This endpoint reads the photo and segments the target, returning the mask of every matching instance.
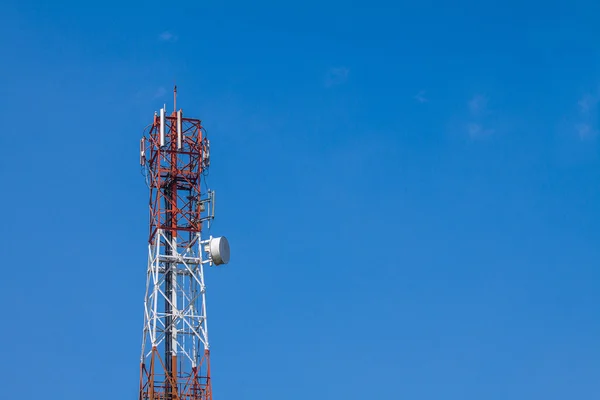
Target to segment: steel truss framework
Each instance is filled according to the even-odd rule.
[[[150,224],[146,291],[144,305],[144,322],[140,374],[139,400],[212,400],[204,275],[204,267],[212,262],[207,248],[210,238],[202,239],[202,226],[213,219],[214,193],[208,190],[203,193],[200,188],[209,165],[209,142],[204,136],[200,120],[184,118],[181,110],[175,111],[168,117],[163,109],[147,129],[140,145],[140,162],[143,166],[150,191]]]

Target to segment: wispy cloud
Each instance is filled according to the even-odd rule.
[[[598,98],[594,96],[587,94],[586,94],[577,103],[579,107],[580,113],[584,114],[588,114],[589,112],[594,110],[598,102]]]
[[[472,138],[479,138],[488,136],[494,133],[494,129],[487,126],[487,114],[489,114],[488,105],[488,98],[485,96],[480,94],[476,94],[468,101],[467,106],[470,120],[467,124],[466,128],[468,135]]]
[[[350,72],[348,68],[344,67],[333,67],[328,70],[325,80],[325,86],[330,87],[338,85],[345,83],[348,79]]]
[[[489,128],[484,128],[481,124],[475,123],[471,123],[467,124],[467,131],[470,137],[473,138],[488,136],[494,133],[494,130]]]
[[[153,96],[153,99],[157,99],[163,97],[167,92],[167,90],[163,87],[159,87],[155,92]]]
[[[580,139],[584,140],[592,138],[596,136],[598,132],[597,131],[593,126],[587,123],[580,123],[575,126],[576,131]]]
[[[585,94],[578,100],[577,104],[578,108],[577,121],[575,124],[575,131],[581,140],[585,140],[593,138],[598,135],[598,126],[597,122],[598,116],[598,104],[600,100],[600,95]]]
[[[428,100],[425,96],[425,92],[425,91],[423,90],[419,91],[415,97],[414,97],[416,101],[420,103],[424,103],[428,101]]]
[[[488,100],[485,96],[481,95],[477,95],[473,96],[468,103],[468,107],[471,114],[476,115],[481,114],[486,111]]]
[[[173,42],[177,41],[178,37],[173,33],[169,31],[163,31],[159,36],[159,40],[163,42]]]

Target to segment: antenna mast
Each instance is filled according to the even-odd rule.
[[[177,110],[176,104],[177,98],[177,87],[178,86],[174,85],[174,110],[172,111],[176,112]]]
[[[225,237],[207,237],[202,227],[214,219],[214,191],[201,192],[201,184],[209,165],[209,142],[204,136],[200,119],[183,118],[183,112],[175,108],[171,116],[166,116],[166,105],[155,117],[140,143],[140,164],[144,167],[150,189],[150,224],[148,244],[148,261],[144,307],[144,322],[141,359],[139,400],[212,400],[210,357],[207,324],[206,289],[204,278],[204,267],[227,264],[229,260],[229,244]],[[174,91],[174,108],[176,104],[176,85]]]

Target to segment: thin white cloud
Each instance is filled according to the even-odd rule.
[[[488,99],[486,96],[479,94],[475,94],[467,103],[468,112],[470,121],[466,125],[466,130],[469,136],[474,139],[477,138],[487,137],[493,134],[495,130],[487,126],[487,120],[486,116],[489,114],[488,107]]]
[[[586,114],[588,113],[595,108],[598,102],[598,98],[588,94],[586,94],[578,101],[578,105],[581,113]]]
[[[477,138],[491,135],[494,131],[493,130],[488,128],[484,128],[481,124],[475,123],[470,123],[468,124],[467,125],[467,131],[470,137],[473,138]]]
[[[597,136],[599,131],[597,122],[598,114],[598,104],[600,100],[600,95],[596,95],[586,94],[579,99],[577,103],[578,109],[577,122],[574,128],[580,140],[588,140]]]
[[[328,70],[325,80],[325,86],[330,87],[342,84],[346,82],[349,76],[349,69],[345,67],[333,67]]]
[[[596,136],[597,132],[592,126],[586,123],[581,123],[583,124],[577,124],[576,126],[576,130],[580,139],[585,140],[593,137]]]
[[[479,94],[472,97],[468,104],[469,109],[472,114],[480,114],[484,112],[486,110],[487,106],[488,100],[485,96]]]
[[[169,31],[163,31],[159,36],[159,40],[163,42],[173,42],[177,41],[178,37],[176,35]]]
[[[415,97],[414,97],[416,101],[420,103],[424,103],[428,101],[428,100],[425,96],[425,91],[421,90],[422,91],[419,91]]]
[[[159,87],[155,92],[153,98],[155,99],[163,97],[167,92],[165,88],[163,87]]]

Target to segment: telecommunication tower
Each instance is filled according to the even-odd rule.
[[[205,232],[214,218],[215,192],[206,187],[206,178],[210,162],[209,141],[199,119],[185,118],[181,109],[176,109],[177,87],[174,88],[174,111],[167,116],[166,106],[154,115],[153,122],[147,126],[140,142],[140,161],[150,192],[150,220],[147,277],[144,305],[144,323],[141,356],[139,400],[212,400],[212,395],[204,267],[225,264],[229,262],[229,245],[226,238],[208,236]]]

